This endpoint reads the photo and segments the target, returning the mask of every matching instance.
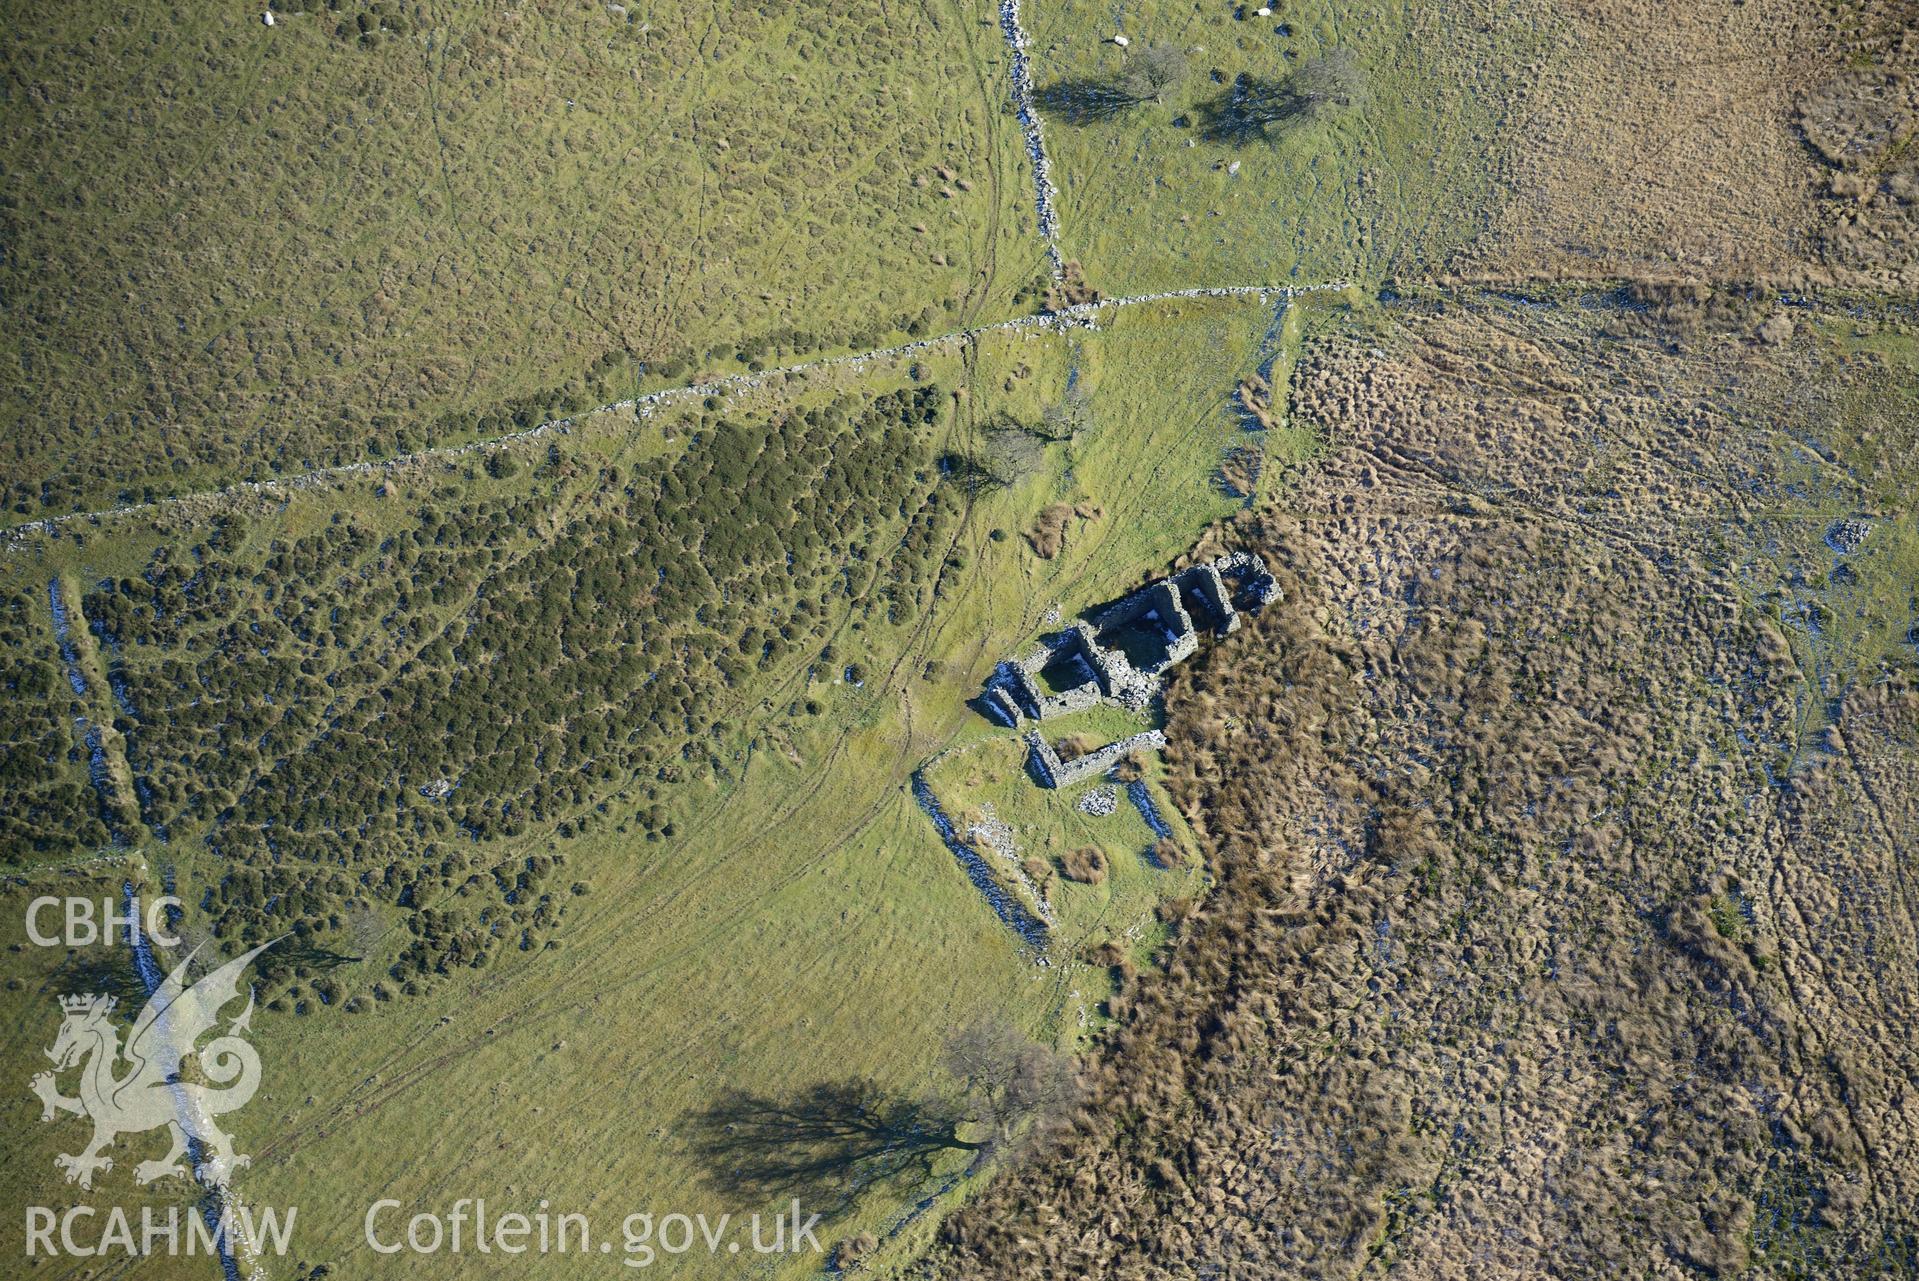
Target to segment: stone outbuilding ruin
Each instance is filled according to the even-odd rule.
[[[1142,711],[1159,697],[1167,671],[1196,651],[1202,634],[1225,636],[1240,627],[1242,609],[1262,607],[1277,594],[1277,585],[1258,557],[1242,552],[1204,562],[1153,583],[1049,637],[1025,657],[1000,663],[982,691],[982,704],[991,716],[1014,728],[1027,721],[1041,723],[1106,702]],[[1044,786],[1065,787],[1104,771],[1135,748],[1165,746],[1163,733],[1149,730],[1064,762],[1039,727],[1026,734],[1033,774]]]
[[[1057,751],[1039,730],[1031,730],[1026,736],[1029,752],[1029,764],[1037,780],[1047,787],[1060,788],[1071,786],[1104,773],[1135,749],[1162,749],[1167,741],[1162,730],[1153,729],[1121,739],[1069,760],[1062,760]]]

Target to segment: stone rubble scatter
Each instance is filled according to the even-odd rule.
[[[991,805],[982,806],[981,817],[967,828],[965,835],[968,840],[984,846],[1000,857],[1013,860],[1017,854],[1017,843],[1015,830],[1007,823],[999,819]]]
[[[1855,518],[1846,518],[1835,523],[1826,534],[1825,541],[1834,551],[1847,556],[1857,551],[1863,544],[1872,529],[1869,522]]]
[[[1112,786],[1101,785],[1090,789],[1078,799],[1077,807],[1081,812],[1093,817],[1107,817],[1117,811],[1117,792]]]
[[[1026,872],[1019,859],[1016,829],[998,817],[992,804],[986,804],[981,807],[980,817],[964,833],[967,842],[991,852],[1006,864],[1006,874],[1022,887],[1039,920],[1049,927],[1057,923],[1050,902]]]

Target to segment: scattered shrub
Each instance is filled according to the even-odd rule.
[[[1049,560],[1055,558],[1063,548],[1067,526],[1073,514],[1072,506],[1064,502],[1051,504],[1040,512],[1032,528],[1026,533],[1026,538],[1034,553],[1041,558]]]
[[[1088,845],[1070,851],[1061,857],[1061,871],[1068,879],[1091,885],[1102,883],[1107,877],[1109,869],[1109,860],[1104,850]]]

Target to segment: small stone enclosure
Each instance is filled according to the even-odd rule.
[[[981,705],[990,716],[1013,728],[1027,721],[1043,723],[1107,701],[1141,711],[1159,698],[1167,670],[1196,651],[1203,632],[1222,637],[1238,629],[1241,610],[1263,606],[1278,593],[1274,580],[1258,557],[1242,552],[1204,562],[1153,583],[1053,635],[1023,658],[1000,662],[982,692]],[[1135,748],[1162,748],[1166,741],[1161,730],[1149,730],[1065,761],[1038,726],[1028,731],[1029,765],[1037,781],[1048,787],[1067,787],[1102,773]]]

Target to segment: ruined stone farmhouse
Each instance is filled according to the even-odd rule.
[[[1196,652],[1202,635],[1227,636],[1239,626],[1241,610],[1262,606],[1276,594],[1277,586],[1259,558],[1243,552],[1196,565],[1146,587],[1044,639],[1040,647],[1020,659],[1000,662],[981,695],[986,712],[1010,727],[1037,721],[1027,735],[1032,773],[1046,787],[1066,787],[1103,772],[1135,748],[1165,746],[1162,732],[1150,730],[1065,761],[1043,733],[1044,722],[1106,702],[1141,711],[1157,701],[1168,669]]]

